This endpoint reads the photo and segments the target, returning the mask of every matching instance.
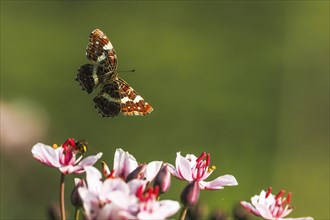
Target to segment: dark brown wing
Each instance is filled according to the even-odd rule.
[[[107,77],[108,76],[107,71],[104,67],[92,64],[85,64],[79,68],[77,76],[76,76],[75,80],[78,81],[83,90],[84,90],[88,93],[92,93],[98,86],[100,84],[102,84]]]
[[[119,92],[119,82],[117,81],[111,81],[103,86],[103,87],[99,93],[94,99],[95,107],[100,114],[104,117],[114,117],[118,115],[121,109],[120,97]]]

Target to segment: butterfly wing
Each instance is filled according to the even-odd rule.
[[[89,41],[89,42],[86,49],[86,54],[87,58],[96,64],[105,67],[109,72],[110,73],[115,73],[118,63],[116,54],[114,49],[109,39],[101,30],[97,29],[96,29],[90,34]]]
[[[127,116],[138,115],[145,115],[153,111],[153,109],[150,104],[147,103],[129,84],[122,79],[118,77],[117,80],[119,83],[119,92],[121,107],[121,111],[123,115],[129,115]]]
[[[99,84],[103,83],[106,77],[108,76],[107,71],[104,67],[92,64],[85,64],[79,68],[78,73],[75,79],[77,81],[78,81],[82,89],[86,91],[89,94],[93,92],[97,87]]]
[[[107,78],[111,78],[116,76],[117,62],[117,57],[114,49],[110,41],[106,35],[99,29],[95,29],[90,35],[88,44],[86,50],[86,54],[87,58],[95,64],[86,64],[80,67],[77,74],[76,79],[79,83],[83,90],[87,91],[88,94],[94,91],[98,85],[103,83]]]
[[[114,80],[104,85],[102,89],[98,95],[94,98],[95,106],[99,113],[104,117],[113,117],[117,116],[120,112],[126,116],[141,115],[145,115],[152,112],[153,108],[146,102],[144,100],[129,84],[119,77]]]
[[[121,102],[119,88],[119,82],[115,80],[116,81],[111,81],[105,84],[99,93],[94,99],[95,107],[100,114],[104,117],[114,117],[118,115],[121,109]]]

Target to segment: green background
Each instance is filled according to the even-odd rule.
[[[224,174],[233,174],[240,185],[217,191],[202,191],[200,201],[206,204],[209,212],[218,207],[229,213],[234,205],[273,185],[274,193],[283,188],[293,193],[292,204],[295,208],[290,217],[312,216],[316,219],[329,219],[329,1],[323,1],[66,1],[1,1],[1,102],[11,103],[23,99],[32,105],[41,107],[48,116],[47,135],[41,138],[18,148],[10,148],[1,143],[1,219],[45,219],[47,206],[58,200],[59,172],[39,164],[32,157],[31,148],[37,142],[62,144],[68,137],[89,140],[89,154],[104,153],[102,159],[112,166],[114,152],[119,146],[134,155],[139,162],[162,160],[174,164],[176,152],[199,154],[204,151],[211,153],[211,163],[217,167],[209,180]],[[85,56],[85,50],[90,32],[98,27],[107,34],[116,50],[119,61],[119,70],[137,69],[134,73],[118,73],[128,82],[153,106],[154,112],[144,117],[119,117],[112,119],[101,118],[93,107],[93,95],[82,92],[74,78],[80,66],[88,62]],[[185,183],[173,180],[171,190],[165,197],[179,200],[179,195]],[[67,198],[73,183],[73,176],[67,178]],[[74,210],[66,201],[70,217]]]

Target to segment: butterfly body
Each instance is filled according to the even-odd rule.
[[[83,90],[90,94],[98,87],[100,86],[101,90],[94,99],[95,106],[99,113],[104,117],[116,117],[120,112],[124,115],[145,115],[151,112],[153,109],[129,84],[119,77],[117,72],[118,60],[114,49],[108,37],[100,30],[96,28],[90,35],[89,42],[86,51],[86,56],[94,64],[85,64],[80,67],[76,78]]]

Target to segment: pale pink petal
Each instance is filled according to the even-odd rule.
[[[69,166],[65,166],[59,167],[60,172],[64,174],[70,174],[74,172],[75,172],[77,167],[71,166],[73,165],[67,165]]]
[[[206,179],[212,174],[214,170],[210,169],[211,170],[204,173],[204,174],[200,179],[200,181],[202,181]]]
[[[111,201],[112,199],[111,194],[112,194],[117,191],[127,195],[129,194],[129,187],[127,183],[123,180],[120,178],[116,178],[118,179],[106,179],[103,183],[100,193],[100,199],[104,201]],[[119,199],[123,199],[122,197]]]
[[[98,160],[101,158],[102,154],[101,152],[96,155],[94,156],[89,156],[80,161],[77,165],[78,166],[83,168],[87,166],[91,166],[95,164],[97,161]]]
[[[187,154],[185,157],[186,160],[189,161],[191,167],[194,167],[196,163],[196,161],[198,158],[193,154]]]
[[[314,220],[314,218],[312,217],[300,217],[298,218],[286,218],[285,219],[286,220]],[[283,220],[284,220],[284,217],[283,219],[282,217]]]
[[[86,215],[87,219],[95,219],[97,216],[100,210],[99,200],[97,195],[88,190],[87,188],[83,187],[79,187],[78,190],[81,200],[82,198],[84,210]]]
[[[146,180],[151,182],[155,177],[158,173],[161,167],[163,162],[161,161],[152,161],[154,162],[150,162],[147,166],[147,168],[145,172],[144,176],[146,179]]]
[[[177,172],[176,166],[175,168],[172,164],[166,163],[167,167],[168,165],[169,171],[173,176],[174,176],[179,179],[182,179],[183,181],[183,177]]]
[[[126,152],[119,148],[119,149],[116,150],[114,158],[114,168],[113,166],[114,172],[114,176],[126,178],[128,175],[130,173],[139,166],[135,158],[127,152]]]
[[[234,176],[230,175],[223,175],[209,182],[201,181],[200,180],[199,184],[201,188],[201,189],[205,189],[212,190],[221,189],[225,187],[223,186],[234,186],[238,185],[237,181]]]
[[[158,202],[159,207],[154,210],[153,211],[153,212],[142,211],[137,215],[138,219],[142,219],[141,220],[145,219],[149,219],[151,220],[156,219],[160,220],[161,219],[166,219],[171,216],[173,215],[179,210],[180,206],[178,202],[177,201],[167,200],[163,200]]]
[[[180,155],[180,153],[177,153],[176,161],[176,165],[177,171],[181,176],[184,179],[188,181],[192,181],[193,180],[192,176],[192,172],[190,164],[188,160]]]
[[[86,181],[88,188],[89,191],[96,195],[100,195],[99,194],[101,190],[102,184],[102,180],[101,182],[102,175],[95,167],[91,166],[87,166],[86,168],[85,166],[86,176]]]
[[[59,154],[61,150],[60,148],[55,149],[49,146],[45,145],[41,143],[36,143],[38,144],[34,145],[31,151],[35,159],[48,166],[57,168],[61,166],[61,165],[59,162]]]
[[[144,190],[145,189],[147,185],[148,182],[146,180],[140,179],[134,179],[132,180],[127,183],[129,187],[130,191],[130,194],[136,195],[136,193],[138,189],[138,187],[139,189],[142,185]]]
[[[284,209],[280,217],[284,217],[291,213],[293,209],[291,207],[290,209],[288,205],[287,207],[286,205],[285,210]]]
[[[105,204],[103,208],[101,209],[96,218],[97,219],[110,219],[108,220],[114,219],[118,220],[123,219],[123,220],[126,218],[122,218],[121,214],[120,216],[122,209],[117,206],[113,203],[107,203],[109,204]]]
[[[255,208],[253,205],[245,201],[242,201],[240,202],[243,207],[254,214],[258,216],[260,216],[260,214],[258,210],[256,209]]]
[[[255,207],[258,211],[261,217],[265,218],[266,219],[274,219],[273,215],[272,214],[269,209],[269,207],[267,207],[263,204],[256,204]]]

